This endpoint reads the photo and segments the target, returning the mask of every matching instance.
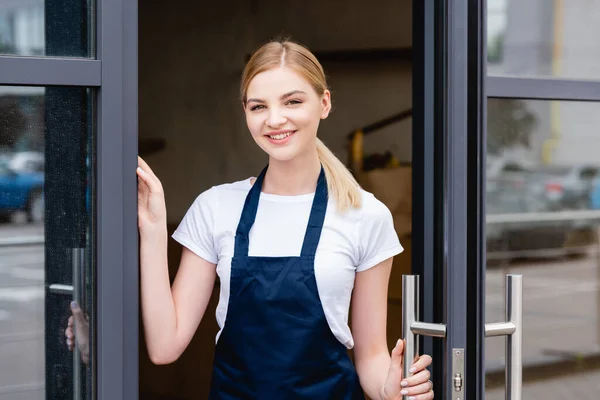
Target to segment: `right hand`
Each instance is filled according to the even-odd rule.
[[[166,224],[166,208],[163,188],[161,183],[146,162],[142,158],[138,156],[138,167],[137,171],[138,181],[138,225],[140,230],[146,229]]]

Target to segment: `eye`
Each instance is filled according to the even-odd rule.
[[[262,109],[266,106],[262,105],[255,105],[250,108],[251,111],[255,111],[261,109]]]
[[[285,104],[290,105],[297,105],[302,103],[302,101],[298,100],[290,100]]]

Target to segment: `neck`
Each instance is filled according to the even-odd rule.
[[[316,186],[321,166],[316,150],[304,155],[300,155],[292,160],[286,161],[279,161],[270,159],[262,190],[264,193],[291,196],[312,193],[316,190]]]

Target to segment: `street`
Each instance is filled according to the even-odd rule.
[[[0,246],[0,400],[40,400],[44,398],[45,355],[44,350],[44,249],[43,245],[11,247]],[[39,226],[16,226],[0,225],[0,239],[37,236],[43,234],[43,228]]]
[[[592,249],[587,255],[578,259],[550,259],[515,263],[507,266],[489,268],[487,272],[486,293],[486,310],[487,322],[498,322],[504,320],[504,276],[508,273],[523,274],[524,297],[523,302],[524,328],[523,357],[525,365],[578,357],[600,350],[600,320],[599,263],[596,252]],[[10,246],[0,246],[0,400],[40,400],[44,397],[44,245]],[[594,398],[600,385],[600,372],[589,371],[583,374],[541,382],[528,382],[526,373],[524,379],[524,399]],[[486,342],[486,368],[491,371],[503,368],[504,358],[504,338],[488,338]],[[5,224],[0,226],[0,239],[36,237],[44,234],[42,226]],[[494,400],[503,398],[504,388],[490,388],[487,398]],[[570,395],[568,387],[577,387],[577,396]]]

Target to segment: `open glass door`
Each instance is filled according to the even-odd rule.
[[[596,398],[599,358],[599,253],[600,164],[598,160],[600,137],[597,133],[600,96],[599,54],[593,40],[599,6],[582,2],[552,1],[511,2],[502,0],[446,1],[422,1],[415,12],[415,50],[423,49],[415,66],[415,111],[414,120],[415,186],[414,272],[421,280],[407,276],[404,281],[412,295],[405,303],[405,335],[434,356],[433,378],[437,395],[447,399]],[[432,335],[444,336],[442,340],[428,338]]]
[[[76,1],[70,0],[0,1],[0,225],[0,400],[137,399],[137,317],[136,182],[135,178],[137,121],[136,2],[120,0]],[[74,329],[76,340],[67,340]]]
[[[600,7],[597,2],[546,1],[518,2],[488,0],[487,11],[483,18],[487,21],[486,158],[485,172],[486,320],[497,319],[502,310],[501,296],[505,274],[522,274],[524,291],[523,308],[523,398],[557,399],[562,398],[594,399],[598,397],[600,335],[599,238],[600,138],[597,127],[600,120],[600,54],[594,41]],[[485,352],[486,399],[495,400],[505,397],[503,343],[495,339],[487,339]]]
[[[431,0],[415,6],[415,49],[422,49],[416,61],[422,64],[422,68],[415,67],[415,107],[413,147],[415,162],[413,214],[417,223],[412,227],[415,234],[413,272],[415,276],[404,276],[403,331],[410,348],[406,355],[407,364],[415,352],[434,354],[433,380],[436,397],[457,400],[485,398],[485,351],[486,337],[504,337],[502,373],[506,399],[521,399],[522,367],[522,275],[503,273],[499,278],[501,290],[494,294],[499,311],[485,317],[485,271],[486,129],[486,84],[485,1],[443,1]]]

